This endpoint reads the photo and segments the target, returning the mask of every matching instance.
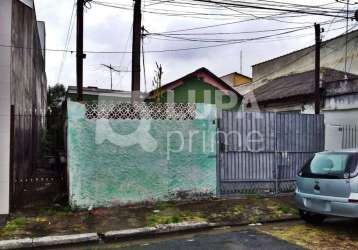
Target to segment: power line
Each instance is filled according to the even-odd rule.
[[[254,38],[229,42],[224,42],[220,44],[211,45],[205,46],[190,47],[184,48],[171,49],[155,50],[149,50],[144,53],[161,53],[170,52],[183,51],[187,51],[201,49],[217,47],[230,45],[253,41],[260,39],[262,39],[262,37],[257,37],[259,38]],[[88,51],[84,51],[84,53],[93,54],[129,54],[133,52],[129,51],[102,51],[86,50]],[[74,53],[77,51],[73,50],[52,49],[46,49],[46,51],[55,52],[63,52]],[[33,50],[33,48],[27,48],[19,46],[15,46],[0,44],[0,47],[5,47],[19,49],[28,49]]]
[[[130,29],[129,32],[126,43],[125,44],[124,50],[127,50],[127,48],[129,44],[130,39],[132,35],[133,29],[133,24],[132,24]],[[123,53],[121,57],[119,66],[121,69],[125,55],[125,53]],[[118,83],[119,88],[121,83],[121,78]],[[117,84],[115,83],[114,85],[116,86]],[[128,67],[129,66],[125,67],[128,68]]]
[[[195,35],[202,36],[209,36],[216,35],[214,36],[221,35],[228,35],[243,34],[262,33],[278,31],[286,30],[290,30],[302,28],[311,28],[312,26],[313,25],[309,25],[305,26],[300,26],[281,28],[273,29],[253,30],[248,31],[230,32],[213,32],[193,33],[178,33],[172,32],[174,33],[168,32],[161,32],[163,33],[151,32],[147,34],[150,35],[158,35],[163,34],[179,36],[197,36]]]
[[[209,3],[213,4],[226,5],[236,7],[254,9],[271,10],[287,12],[305,14],[315,15],[322,16],[333,17],[342,18],[346,18],[345,16],[335,15],[323,12],[313,12],[305,11],[297,9],[285,9],[274,7],[265,6],[261,5],[261,6],[249,4],[246,4],[246,2],[223,2],[212,0],[192,0],[190,1],[198,2]]]
[[[308,28],[309,27],[303,27],[305,28],[300,28],[293,30],[283,32],[279,33],[272,34],[259,37],[243,39],[235,39],[217,40],[210,40],[196,39],[181,37],[177,37],[169,35],[163,34],[158,34],[159,36],[163,36],[165,37],[181,39],[189,41],[197,41],[214,42],[218,43],[225,42],[241,42],[254,40],[258,40],[275,36],[279,36],[285,34],[287,34],[295,32],[304,30]]]
[[[326,6],[334,4],[336,4],[336,2],[332,2],[324,4],[316,5],[304,5],[292,3],[283,2],[271,1],[259,0],[261,1],[252,1],[248,2],[240,1],[226,1],[226,3],[235,3],[233,4],[241,3],[252,4],[258,6],[264,6],[266,5],[278,7],[288,7],[293,8],[293,7],[302,9],[302,8],[306,9],[317,10],[322,11],[320,10],[331,11],[340,11],[339,9],[335,8],[326,7]],[[199,4],[192,1],[183,1],[175,0],[177,1],[172,1],[166,5],[169,5],[192,8],[193,6],[197,6],[204,7],[208,9],[217,9],[217,6],[214,6],[210,3],[203,3]],[[221,4],[225,1],[220,1]],[[262,4],[262,2],[266,3],[267,4]]]
[[[251,18],[249,19],[236,21],[223,23],[219,24],[208,25],[204,26],[200,26],[191,28],[181,29],[172,30],[161,32],[162,34],[169,33],[174,33],[190,31],[197,30],[212,28],[220,27],[230,25],[237,24],[245,22],[252,21],[260,19],[264,19],[277,16],[278,15],[273,15],[264,17],[256,18]],[[327,23],[325,22],[321,23],[323,24]]]
[[[144,36],[142,35],[141,37],[142,41],[141,45],[142,49],[142,56],[143,72],[144,82],[145,88],[145,92],[147,92],[147,84],[146,75],[145,60],[144,44]]]
[[[143,11],[152,14],[172,16],[187,17],[203,19],[214,19],[212,18],[201,17],[204,16],[216,16],[215,19],[216,20],[220,19],[217,17],[224,16],[240,17],[236,14],[234,15],[232,14],[228,14],[218,13],[216,6],[215,12],[207,13],[199,12],[201,13],[195,12],[180,12],[176,11],[172,12],[173,10],[164,9],[145,10]],[[115,8],[129,10],[133,9],[129,6],[121,4],[111,3],[98,1],[94,1],[94,3],[103,6]],[[260,14],[250,13],[246,14],[244,13],[224,5],[223,8],[233,10],[240,13],[244,16],[255,16],[258,18],[266,19],[271,16],[265,16],[259,17]],[[276,14],[273,16],[283,16],[279,18],[298,17],[305,15],[304,10],[300,9],[300,15],[292,16],[284,16],[286,11],[282,13]],[[272,20],[283,22],[289,22],[281,20],[273,19]],[[322,11],[319,12],[322,13],[331,14],[332,11],[328,13]],[[190,6],[195,5],[199,5],[195,3],[190,3]],[[307,14],[312,14],[311,11]],[[182,4],[184,2],[178,2]],[[219,6],[223,6],[220,3]],[[267,13],[267,10],[264,12]],[[184,3],[187,4],[189,3]]]
[[[169,38],[173,38],[173,42],[175,39],[180,40],[188,41],[209,42],[217,42],[240,41],[248,41],[252,40],[268,38],[270,37],[277,36],[277,38],[283,38],[279,36],[282,36],[283,34],[287,34],[312,28],[310,27],[312,26],[303,26],[301,27],[288,28],[265,30],[258,31],[255,33],[265,32],[279,31],[283,30],[287,30],[289,31],[278,33],[276,33],[259,37],[240,39],[216,39],[218,38],[212,39],[203,38],[199,35],[213,35],[218,36],[216,35],[231,34],[242,34],[249,33],[247,34],[254,33],[250,31],[246,32],[242,32],[216,33],[164,33],[151,33],[145,34],[152,37],[161,36]],[[341,28],[336,28],[338,29],[345,28],[343,27],[339,27]],[[198,38],[195,37],[198,36],[200,37]]]
[[[63,70],[63,68],[67,53],[64,51],[68,50],[68,48],[72,35],[72,33],[74,25],[74,20],[76,5],[76,0],[74,0],[71,16],[69,23],[68,29],[66,34],[66,38],[63,55],[61,61],[57,78],[57,82],[60,82],[61,75]]]
[[[252,43],[257,42],[271,42],[287,40],[295,38],[300,38],[310,36],[312,36],[312,33],[304,33],[306,34],[301,34],[292,36],[288,36],[276,35],[272,35],[272,39],[270,36],[266,38],[258,39],[254,39],[250,41],[244,41],[246,40],[242,38],[243,42],[248,42]],[[188,39],[184,37],[169,36],[165,36],[169,38],[160,38],[156,36],[150,36],[151,39],[168,41],[177,42],[222,42],[226,41],[227,42],[231,40],[229,39],[223,39],[222,41],[208,40],[198,38],[196,39]],[[339,30],[344,28],[346,27],[341,27],[331,30]]]

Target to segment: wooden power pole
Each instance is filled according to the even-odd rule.
[[[83,60],[85,56],[83,52],[83,20],[84,6],[85,0],[78,0],[77,3],[77,24],[76,45],[76,70],[77,92],[77,100],[79,101],[83,101]]]
[[[321,43],[321,39],[320,32],[321,34],[320,24],[315,23],[314,25],[315,31],[315,114],[320,114],[320,103],[321,99],[320,86],[320,53]]]
[[[133,0],[135,1],[134,5],[133,26],[133,34],[132,55],[132,101],[138,101],[139,99],[140,85],[140,63],[141,41],[141,0]]]

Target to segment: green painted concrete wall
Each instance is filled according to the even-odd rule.
[[[215,104],[219,108],[228,109],[224,107],[220,107],[220,101],[215,95],[216,88],[204,82],[200,79],[196,78],[186,79],[185,83],[174,89],[174,103],[189,103],[189,91],[195,91],[195,102],[198,103]],[[239,110],[242,100],[238,99],[236,105],[230,109]],[[161,102],[167,102],[167,92],[163,92],[161,96]],[[230,103],[231,97],[226,95],[222,99],[222,103]],[[204,95],[205,91],[210,92],[210,101],[205,100]]]
[[[216,191],[216,147],[215,143],[216,125],[216,106],[210,105],[198,104],[197,111],[207,110],[207,115],[194,120],[182,120],[178,121],[162,120],[147,120],[141,121],[150,126],[149,134],[157,141],[155,152],[146,152],[140,145],[120,146],[112,143],[107,130],[102,127],[104,120],[89,120],[85,118],[85,106],[79,103],[68,101],[68,163],[70,198],[71,206],[81,208],[109,206],[155,200],[167,200],[184,191],[193,195],[201,193],[214,195]],[[140,120],[110,120],[110,126],[115,134],[126,135],[134,131],[139,125]],[[172,131],[182,132],[184,139],[184,144],[182,152],[168,154],[168,147],[174,150],[180,148],[182,139]],[[190,136],[192,140],[192,149],[189,144]]]

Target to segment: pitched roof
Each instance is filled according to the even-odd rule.
[[[311,46],[306,47],[293,51],[290,52],[277,57],[273,58],[257,63],[251,66],[254,67],[258,65],[270,62],[283,57],[294,54],[295,53],[305,50],[305,49],[314,48],[315,45],[311,45]],[[342,37],[346,36],[345,32],[344,34],[326,40],[321,42],[321,47],[323,47],[328,43],[336,39],[342,38]],[[358,33],[358,30],[354,30],[348,33],[350,36],[356,33]]]
[[[246,78],[252,80],[252,78],[243,74],[237,72],[233,72],[228,74],[227,74],[220,77],[221,78],[223,78],[227,76],[234,75],[238,75]]]
[[[277,78],[271,80],[265,84],[253,90],[256,100],[259,102],[282,99],[295,96],[310,95],[314,94],[315,88],[315,83],[314,70],[310,70],[302,73],[293,74]],[[333,91],[336,82],[344,79],[345,72],[340,71],[329,68],[321,68],[321,79],[324,88],[328,89],[327,93],[334,95],[335,91]],[[358,75],[348,74],[348,79],[358,79]],[[358,86],[356,83],[351,83]]]
[[[172,90],[184,84],[186,80],[187,80],[194,77],[203,77],[204,82],[220,90],[225,91],[231,91],[238,95],[240,98],[241,96],[236,90],[213,73],[211,71],[204,67],[202,67],[178,79],[166,84],[161,87],[161,91],[165,91]],[[154,90],[149,93],[149,97],[153,95],[155,90]]]

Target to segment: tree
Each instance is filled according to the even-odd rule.
[[[63,84],[57,84],[53,86],[49,86],[47,94],[47,104],[50,111],[50,112],[55,110],[65,99],[66,95],[66,90]]]
[[[46,129],[42,132],[41,151],[44,156],[53,155],[57,155],[59,150],[64,150],[64,125],[66,117],[65,107],[63,105],[66,98],[66,90],[63,84],[57,84],[53,86],[49,86],[47,93],[47,104],[48,108],[46,118]]]
[[[161,94],[162,78],[163,73],[162,66],[162,65],[156,62],[156,66],[157,68],[155,71],[155,75],[153,80],[152,83],[154,90],[154,98],[155,102],[159,103],[162,93]]]

